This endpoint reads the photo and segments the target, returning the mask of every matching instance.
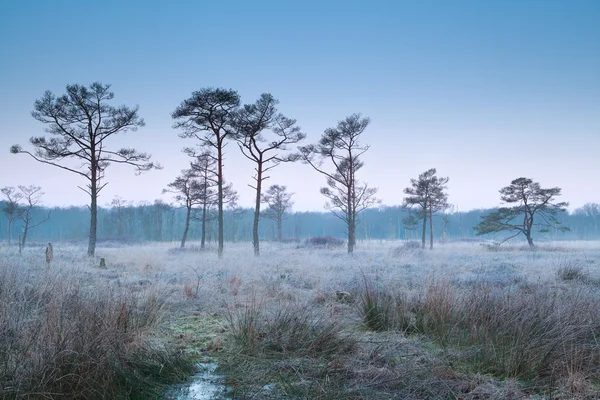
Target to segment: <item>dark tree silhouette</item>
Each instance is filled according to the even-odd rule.
[[[2,210],[7,216],[8,221],[7,230],[7,234],[8,246],[12,245],[11,244],[11,229],[13,221],[18,218],[20,209],[19,205],[19,201],[23,198],[23,194],[19,192],[13,187],[3,187],[0,191],[6,197],[7,201]]]
[[[339,122],[337,128],[327,128],[318,143],[300,148],[300,155],[301,159],[327,178],[327,187],[321,188],[321,193],[330,200],[325,206],[335,215],[346,223],[348,236],[348,254],[353,252],[356,240],[357,215],[363,210],[379,202],[375,197],[378,188],[369,188],[367,184],[357,180],[356,174],[365,164],[358,158],[369,149],[369,145],[361,145],[359,141],[360,137],[370,122],[370,118],[361,118],[361,114],[354,114]],[[328,160],[334,172],[326,172],[322,165]]]
[[[50,211],[43,217],[37,218],[35,217],[34,208],[40,204],[43,194],[41,187],[33,185],[28,186],[18,186],[25,204],[19,207],[18,214],[23,223],[22,232],[19,248],[19,252],[21,253],[22,249],[25,245],[29,230],[38,226],[47,221],[50,217]]]
[[[88,182],[85,187],[78,186],[91,197],[90,209],[91,215],[89,241],[87,254],[92,257],[95,252],[97,232],[97,201],[99,193],[107,184],[102,182],[107,167],[113,163],[132,165],[137,174],[161,166],[150,161],[151,155],[129,148],[124,148],[117,150],[108,147],[108,139],[121,132],[134,131],[139,127],[144,126],[144,120],[138,116],[138,107],[131,108],[124,106],[114,107],[108,103],[115,95],[109,91],[110,86],[96,82],[87,87],[78,84],[66,86],[66,94],[56,97],[51,91],[46,91],[42,98],[36,101],[32,115],[35,119],[47,125],[46,131],[55,137],[48,139],[44,137],[32,137],[29,142],[34,146],[35,152],[24,151],[20,145],[13,145],[10,152],[27,154],[39,162],[55,166],[82,176]],[[75,159],[80,162],[78,166],[64,162],[68,159]]]
[[[449,207],[447,201],[448,197],[445,191],[447,189],[446,185],[449,181],[449,177],[436,177],[436,168],[432,168],[419,175],[418,179],[410,179],[411,186],[404,189],[404,193],[408,195],[404,199],[403,206],[410,209],[415,209],[413,212],[414,217],[422,221],[422,248],[425,248],[426,236],[426,228],[427,222],[429,219],[430,231],[430,249],[433,249],[433,214]]]
[[[124,209],[131,203],[119,196],[115,195],[112,200],[108,205],[112,211],[112,216],[113,222],[117,223],[117,236],[120,240],[123,236]]]
[[[197,155],[192,149],[187,148],[183,151],[196,158],[190,163],[191,168],[198,176],[198,181],[201,187],[200,196],[200,202],[201,214],[199,218],[192,215],[192,219],[199,219],[201,222],[201,248],[205,248],[207,229],[207,224],[214,219],[211,215],[211,211],[218,206],[218,202],[217,177],[215,167],[217,160],[213,153],[209,149]],[[238,195],[231,183],[224,183],[223,188],[223,204],[227,204],[233,206],[237,203]]]
[[[278,242],[282,242],[282,222],[287,212],[289,212],[293,204],[291,200],[293,193],[287,192],[287,187],[282,185],[272,185],[268,188],[267,192],[262,195],[262,202],[267,203],[269,207],[263,213],[265,217],[276,221],[277,225],[277,238]]]
[[[181,174],[172,182],[168,184],[168,189],[163,189],[163,193],[167,193],[167,192],[175,194],[174,199],[177,202],[186,209],[186,214],[184,228],[180,248],[184,248],[186,242],[189,229],[192,211],[193,208],[201,203],[202,195],[202,186],[195,171],[191,169],[182,170]]]
[[[200,201],[201,213],[200,222],[201,220],[201,248],[205,248],[206,238],[207,223],[210,219],[209,217],[211,209],[213,205],[218,205],[218,179],[216,169],[217,160],[210,150],[205,151],[196,156],[191,149],[184,149],[188,154],[196,158],[191,164],[191,168],[195,171],[198,176],[198,181],[202,188]],[[225,203],[225,196],[229,189],[227,185],[223,185],[223,202]]]
[[[560,221],[556,217],[559,212],[564,212],[569,203],[565,202],[553,203],[554,198],[561,195],[561,189],[557,187],[545,189],[541,188],[539,183],[535,182],[528,178],[521,177],[512,181],[510,185],[500,189],[501,201],[509,206],[499,208],[482,217],[482,221],[474,227],[477,235],[507,231],[514,232],[497,244],[501,244],[521,234],[526,238],[531,249],[535,247],[532,236],[534,229],[539,229],[539,232],[548,232],[550,228],[563,232],[570,228],[562,226]]]
[[[253,227],[253,241],[254,253],[257,257],[260,253],[258,230],[259,225],[262,187],[262,182],[270,177],[264,174],[283,162],[298,161],[298,155],[290,153],[290,146],[303,140],[306,136],[296,124],[296,120],[288,118],[279,113],[276,106],[279,102],[270,94],[262,94],[257,103],[245,105],[236,115],[236,139],[244,156],[255,164],[255,186],[249,185],[256,191]],[[269,137],[264,136],[266,132],[270,132]]]
[[[223,170],[224,148],[226,144],[226,139],[234,134],[232,123],[233,116],[240,105],[240,97],[236,91],[217,88],[204,88],[193,93],[191,97],[183,101],[172,114],[172,118],[176,120],[174,128],[183,130],[179,137],[186,138],[196,138],[202,146],[213,148],[217,154],[217,166],[218,226],[218,255],[220,259],[223,254],[223,213],[224,183]]]

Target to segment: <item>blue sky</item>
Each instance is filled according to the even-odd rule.
[[[44,135],[44,126],[30,116],[34,101],[47,89],[62,95],[67,84],[111,83],[116,104],[138,105],[147,127],[115,138],[115,146],[127,145],[149,152],[166,168],[136,177],[131,170],[112,165],[107,172],[109,182],[99,202],[106,205],[115,194],[132,201],[167,199],[160,191],[190,162],[180,149],[195,142],[178,138],[169,113],[194,90],[211,85],[238,90],[244,103],[252,103],[265,91],[280,99],[280,112],[297,120],[308,135],[306,143],[316,142],[324,130],[356,111],[373,119],[362,140],[371,145],[359,177],[380,189],[379,196],[386,205],[400,204],[409,179],[432,167],[450,178],[450,201],[460,210],[498,206],[498,190],[520,175],[539,181],[543,187],[562,186],[564,199],[577,208],[587,202],[600,202],[600,2],[579,0],[461,1],[240,1],[0,1],[0,171],[0,187],[34,183],[43,187],[47,205],[86,205],[90,199],[76,187],[84,183],[77,176],[39,164],[25,155],[9,155],[10,144],[28,145],[28,137]],[[294,194],[296,210],[322,210],[325,200],[318,192],[325,180],[306,165],[283,165],[274,170],[267,184],[286,184]],[[251,167],[232,142],[227,148],[225,175],[240,192],[240,205],[252,207]]]

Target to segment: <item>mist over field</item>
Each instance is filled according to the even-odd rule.
[[[238,399],[271,400],[518,400],[600,399],[600,112],[600,0],[400,0],[206,1],[148,2],[137,1],[63,2],[0,1],[0,400],[207,400]]]
[[[213,242],[203,251],[195,241],[182,250],[167,243],[124,245],[117,241],[99,245],[95,259],[85,256],[85,247],[59,242],[53,244],[54,258],[47,266],[42,245],[28,246],[20,257],[16,248],[0,247],[1,333],[5,339],[0,365],[4,373],[3,398],[37,397],[40,392],[64,393],[64,397],[95,398],[159,397],[188,399],[237,398],[251,394],[256,398],[381,398],[418,399],[595,398],[599,349],[595,338],[600,326],[600,244],[589,241],[545,242],[532,252],[524,245],[498,248],[487,244],[452,240],[427,251],[410,241],[360,241],[351,256],[342,245],[316,245],[309,242],[282,244],[270,242],[263,245],[261,257],[254,257],[250,243],[228,243],[223,258],[218,258]],[[187,383],[171,386],[189,375],[194,377]],[[203,372],[193,376],[194,367]]]

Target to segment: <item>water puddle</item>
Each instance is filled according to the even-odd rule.
[[[216,373],[217,363],[212,362],[208,363],[202,363],[197,365],[199,372],[192,376],[188,382],[175,386],[167,390],[165,397],[166,400],[217,400],[228,399],[227,395],[230,390],[224,383],[225,377]]]

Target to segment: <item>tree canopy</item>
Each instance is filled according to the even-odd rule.
[[[561,195],[561,188],[541,188],[540,184],[528,178],[521,177],[512,181],[510,185],[500,189],[501,201],[509,206],[501,207],[482,217],[481,222],[473,228],[478,235],[508,231],[513,233],[498,243],[503,243],[521,234],[526,238],[530,247],[534,248],[533,235],[534,230],[541,232],[547,232],[551,229],[564,232],[570,229],[562,225],[556,217],[559,212],[565,212],[569,202],[554,202],[555,198]]]
[[[48,138],[42,136],[30,138],[30,143],[35,148],[33,152],[24,149],[18,144],[12,146],[10,150],[13,154],[23,153],[42,163],[54,166],[76,174],[88,181],[85,187],[78,186],[91,197],[91,218],[88,251],[89,257],[95,254],[97,223],[97,199],[101,190],[106,186],[107,182],[102,183],[107,167],[114,163],[133,166],[137,174],[153,169],[161,168],[160,164],[150,161],[152,155],[129,148],[114,149],[109,146],[109,138],[123,132],[134,131],[145,125],[138,113],[139,107],[114,106],[109,103],[114,97],[114,93],[110,91],[110,86],[95,82],[87,87],[79,84],[67,85],[65,94],[58,97],[48,90],[34,105],[33,118],[47,125],[46,131],[54,137]],[[75,165],[64,161],[68,159],[75,159],[81,162]]]
[[[356,174],[364,165],[360,158],[370,147],[360,143],[360,137],[370,123],[370,119],[354,113],[338,123],[336,127],[326,129],[317,144],[300,147],[300,156],[303,161],[325,176],[327,180],[327,187],[321,188],[321,192],[328,200],[325,207],[332,211],[334,215],[342,220],[347,225],[348,241],[348,253],[352,253],[356,242],[356,230],[358,213],[380,201],[375,197],[377,190],[358,180]],[[334,171],[329,172],[325,170],[323,165],[326,161]]]

